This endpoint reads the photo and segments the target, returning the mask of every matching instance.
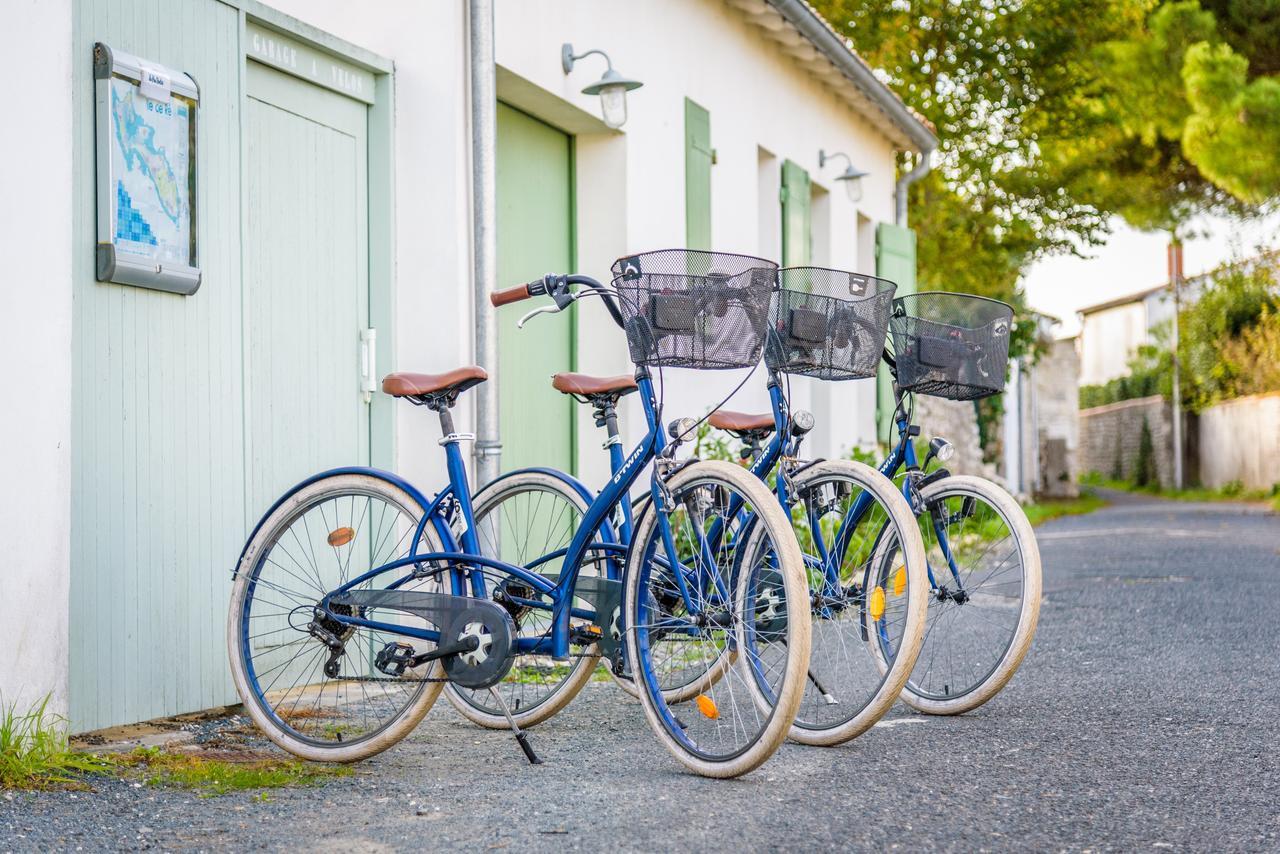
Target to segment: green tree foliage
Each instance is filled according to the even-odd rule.
[[[1081,92],[1098,82],[1091,51],[1108,38],[1119,38],[1134,26],[1139,17],[1116,15],[1117,0],[988,0],[979,3],[950,0],[820,0],[815,4],[910,105],[936,125],[940,141],[934,172],[911,189],[911,223],[919,234],[920,287],[970,292],[1020,303],[1017,283],[1026,264],[1046,253],[1070,251],[1101,241],[1106,235],[1106,215],[1072,196],[1066,182],[1040,154],[1043,139],[1073,136],[1080,122]]]
[[[1153,438],[1148,420],[1144,417],[1140,434],[1137,455],[1135,462],[1133,478],[1135,485],[1141,488],[1159,485],[1155,465],[1155,458]]]
[[[1059,138],[1046,145],[1045,156],[1067,180],[1072,196],[1097,208],[1118,213],[1138,228],[1182,232],[1191,217],[1204,212],[1242,216],[1256,213],[1280,194],[1280,82],[1257,71],[1274,71],[1280,56],[1277,46],[1257,37],[1246,24],[1252,14],[1264,23],[1263,31],[1275,33],[1280,24],[1280,0],[1223,0],[1203,5],[1195,0],[1156,3],[1131,32],[1100,45],[1094,54],[1101,74],[1097,85],[1083,93],[1085,120],[1076,138]]]
[[[1185,152],[1207,177],[1244,203],[1261,205],[1280,192],[1280,79],[1267,76],[1248,81],[1249,61],[1226,45],[1201,42],[1188,49],[1182,75],[1191,112],[1187,119],[1182,140]]]
[[[1280,195],[1280,69],[1280,0],[833,0],[813,0],[817,7],[908,103],[936,126],[940,140],[934,173],[912,187],[912,224],[918,232],[921,287],[961,290],[1018,302],[1018,280],[1028,264],[1047,253],[1082,252],[1105,239],[1108,217],[1117,213],[1139,228],[1181,231],[1192,217],[1205,212],[1248,216]]]
[[[1216,273],[1199,298],[1180,313],[1179,357],[1184,368],[1183,400],[1195,411],[1239,395],[1280,389],[1269,384],[1266,376],[1275,374],[1275,352],[1267,353],[1268,332],[1273,329],[1280,302],[1270,263],[1253,265],[1233,264]],[[1265,359],[1270,361],[1252,361],[1255,357]]]

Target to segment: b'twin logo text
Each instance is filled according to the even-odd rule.
[[[616,473],[612,479],[612,483],[616,485],[622,481],[629,471],[636,463],[642,455],[642,449],[637,449],[625,462],[621,469]]]

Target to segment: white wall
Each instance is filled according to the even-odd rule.
[[[1238,481],[1248,490],[1267,490],[1280,483],[1280,392],[1242,397],[1207,408],[1199,416],[1199,448],[1200,480],[1208,488],[1220,488],[1233,481]]]
[[[465,2],[416,2],[412,0],[389,0],[358,8],[346,0],[268,0],[271,6],[333,35],[392,60],[395,65],[396,207],[395,364],[378,366],[381,374],[396,370],[439,372],[474,362],[470,246],[470,146],[468,130],[467,19]],[[435,416],[420,407],[397,406],[397,470],[430,495],[446,478]],[[455,412],[459,430],[470,430],[474,406],[460,405]]]
[[[1083,315],[1081,336],[1081,385],[1101,384],[1128,373],[1128,361],[1136,352],[1138,346],[1148,342],[1146,308],[1141,300]]]
[[[0,703],[23,707],[51,694],[50,711],[66,715],[68,688],[69,540],[70,531],[72,132],[71,85],[71,0],[5,0],[0,6],[0,20],[22,21],[22,37],[9,39],[8,60],[30,75],[31,97],[23,100],[23,127],[35,130],[32,137],[11,126],[0,137],[0,183],[7,203],[0,207],[0,257],[5,258],[5,285],[0,290],[0,364],[4,364],[4,402],[0,415],[0,540],[5,546],[0,565],[0,600],[5,624],[6,650],[0,657]]]
[[[717,162],[712,171],[712,241],[714,249],[777,257],[776,238],[761,224],[780,217],[777,181],[763,182],[760,174],[789,158],[808,170],[815,183],[830,190],[843,161],[818,170],[818,148],[846,151],[867,172],[863,201],[856,205],[842,192],[831,192],[816,243],[830,266],[874,272],[874,256],[857,241],[857,215],[891,221],[895,155],[889,141],[731,7],[715,1],[651,0],[640,10],[624,0],[497,0],[496,53],[499,65],[583,111],[598,116],[598,98],[579,93],[605,70],[600,57],[585,58],[567,77],[560,67],[560,44],[570,41],[578,52],[595,47],[608,51],[616,69],[645,83],[628,95],[629,119],[621,134],[578,135],[579,270],[603,278],[612,259],[630,252],[684,246],[684,99],[688,96],[708,110]],[[831,385],[815,398],[807,381],[793,382],[796,406],[809,407],[827,397],[810,453],[826,456],[874,439],[874,381]],[[741,381],[744,372],[699,373],[667,370],[666,416],[700,415]],[[597,310],[583,312],[579,341],[579,370],[592,373],[626,373],[629,369],[621,333]],[[602,482],[607,465],[586,412],[580,418],[581,471],[590,484]],[[765,411],[768,401],[762,368],[728,406],[736,409]],[[633,397],[623,419],[627,439],[635,441],[644,427],[638,403]],[[619,196],[617,169],[625,170],[625,195]],[[778,159],[762,161],[761,147]]]
[[[576,139],[578,270],[606,279],[611,260],[629,252],[683,246],[685,235],[683,125],[684,97],[689,96],[709,110],[718,163],[713,169],[713,245],[720,250],[777,256],[776,244],[761,246],[763,220],[780,218],[776,186],[761,186],[758,147],[805,166],[817,184],[829,186],[841,163],[817,170],[817,149],[844,150],[866,171],[864,200],[856,206],[842,193],[831,193],[825,234],[815,238],[832,266],[874,271],[874,256],[857,241],[857,214],[879,221],[892,219],[893,149],[887,139],[769,41],[738,12],[716,1],[654,0],[641,11],[625,0],[497,0],[496,54],[499,65],[536,88],[542,104],[518,104],[555,125],[570,114]],[[273,0],[271,5],[316,27],[394,60],[396,68],[397,369],[439,371],[472,361],[466,4],[390,1],[355,14],[345,0]],[[874,438],[874,382],[844,383],[812,396],[806,381],[795,382],[795,405],[809,407],[827,398],[810,452],[827,456]],[[604,70],[599,56],[586,59],[567,77],[560,67],[560,45],[567,41],[580,50],[599,46],[610,53],[616,68],[646,84],[628,97],[629,119],[622,133],[611,132],[589,118],[599,115],[598,98],[579,93]],[[397,469],[426,488],[444,480],[432,422],[417,410],[402,406],[397,417]],[[579,323],[579,370],[600,374],[631,372],[621,335],[598,305],[584,304]],[[738,384],[743,372],[705,374],[668,371],[667,415],[701,414]],[[602,483],[608,465],[586,407],[579,409],[580,470],[590,483]],[[768,408],[761,370],[729,406],[743,409]],[[622,419],[628,440],[638,440],[643,424],[634,396]],[[467,429],[473,407],[458,407],[459,429]]]

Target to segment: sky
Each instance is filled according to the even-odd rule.
[[[1138,232],[1117,219],[1107,244],[1089,250],[1090,258],[1059,256],[1041,260],[1030,268],[1023,279],[1030,307],[1061,319],[1064,324],[1055,330],[1056,337],[1068,337],[1080,331],[1076,312],[1081,308],[1154,287],[1167,281],[1166,251],[1168,235],[1160,232]],[[1243,223],[1215,218],[1204,218],[1194,223],[1197,236],[1184,242],[1184,275],[1191,276],[1207,271],[1226,261],[1255,254],[1259,247],[1280,247],[1280,213],[1253,222]]]

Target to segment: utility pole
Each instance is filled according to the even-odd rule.
[[[1183,489],[1183,451],[1182,418],[1180,391],[1179,336],[1180,289],[1183,272],[1183,246],[1175,232],[1168,247],[1168,263],[1169,279],[1173,294],[1172,343],[1172,426],[1173,452],[1173,480],[1175,489]]]

